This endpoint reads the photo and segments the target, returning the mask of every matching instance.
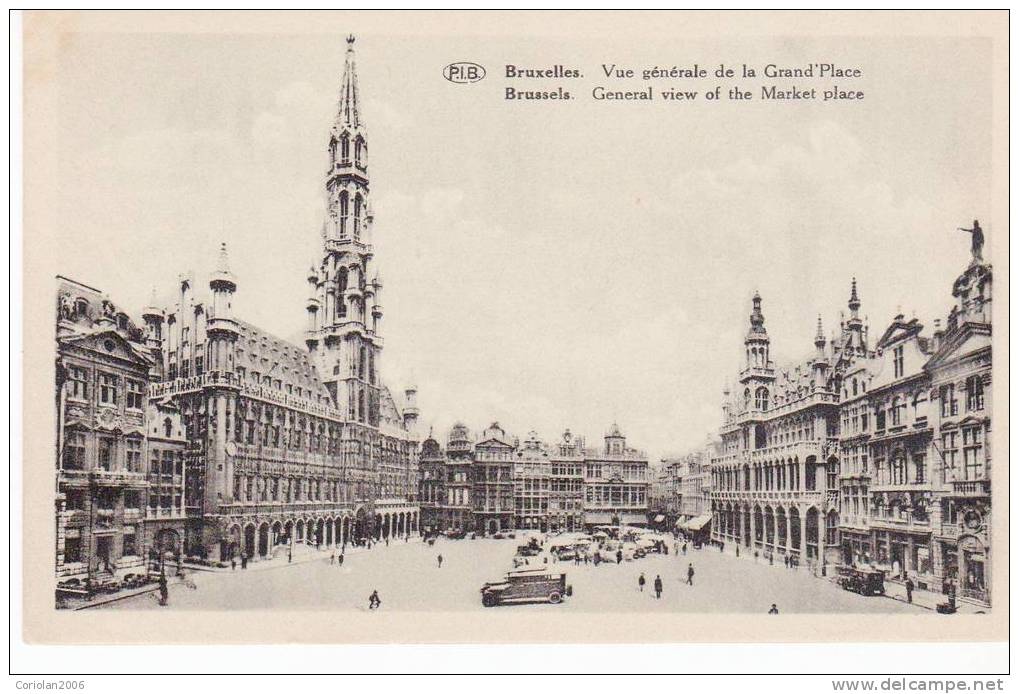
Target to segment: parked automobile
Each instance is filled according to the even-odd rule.
[[[502,581],[485,583],[481,590],[482,604],[487,607],[493,607],[502,604],[537,602],[545,602],[558,605],[564,597],[572,595],[572,586],[566,584],[566,574],[562,572],[554,572],[544,568],[538,569],[521,569],[508,572]]]
[[[580,552],[577,546],[558,546],[553,549],[560,561],[573,561],[580,553]]]
[[[881,595],[885,594],[884,581],[884,572],[880,570],[847,566],[839,566],[838,571],[838,582],[844,590],[856,592],[862,595]]]

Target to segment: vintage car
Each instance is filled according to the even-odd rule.
[[[509,571],[502,581],[485,583],[481,590],[482,604],[487,607],[505,604],[535,602],[546,602],[558,605],[565,596],[572,596],[572,586],[566,585],[566,574],[562,572],[550,571],[546,568],[535,568]]]
[[[541,553],[541,549],[539,546],[535,546],[529,544],[518,546],[516,553],[519,556],[526,556],[530,557],[539,555]]]
[[[859,568],[848,566],[839,566],[838,571],[838,582],[844,590],[856,592],[862,595],[881,595],[885,594],[884,581],[884,572],[880,570],[867,568]]]

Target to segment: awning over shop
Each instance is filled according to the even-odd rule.
[[[665,516],[661,514],[655,515],[654,522],[659,523],[664,522],[665,518]]]
[[[692,519],[685,525],[689,529],[695,531],[702,529],[705,525],[711,521],[712,516],[709,512],[708,514],[703,514]]]

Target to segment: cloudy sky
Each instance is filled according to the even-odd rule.
[[[622,35],[610,40],[496,38],[465,33],[459,38],[361,33],[357,42],[362,111],[368,125],[378,267],[384,283],[384,375],[396,392],[416,381],[424,426],[443,433],[459,418],[476,431],[494,419],[521,436],[531,429],[550,439],[567,427],[597,440],[614,420],[653,458],[699,445],[718,427],[720,391],[740,366],[751,295],[760,290],[776,362],[808,355],[818,313],[829,331],[837,326],[854,274],[875,340],[899,308],[929,324],[951,307],[950,284],[968,260],[968,235],[953,230],[990,209],[990,46],[978,40],[882,39],[657,41]],[[286,338],[304,329],[305,270],[318,256],[327,137],[343,67],[343,34],[179,34],[69,34],[61,47],[58,146],[63,176],[56,186],[62,273],[98,287],[137,316],[153,288],[168,304],[178,273],[191,269],[200,281],[212,270],[220,241],[228,242],[238,285],[236,314]],[[600,64],[716,66],[719,62],[792,65],[828,60],[862,68],[865,101],[853,103],[612,103],[587,98],[594,85],[641,89],[642,81],[616,85],[599,78]],[[569,102],[515,103],[502,100],[506,63],[542,68],[558,63],[581,69],[585,78],[566,85],[579,98]],[[473,86],[443,81],[442,66],[457,59],[485,64],[489,77]]]

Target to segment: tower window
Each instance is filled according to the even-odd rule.
[[[894,378],[899,378],[903,376],[904,370],[904,346],[898,346],[893,351]]]
[[[363,200],[360,194],[356,194],[354,200],[354,223],[353,228],[355,239],[359,236],[361,229],[361,217],[363,204]]]
[[[347,221],[349,214],[349,194],[346,190],[340,192],[339,197],[340,234],[341,239],[345,237],[347,232]]]

